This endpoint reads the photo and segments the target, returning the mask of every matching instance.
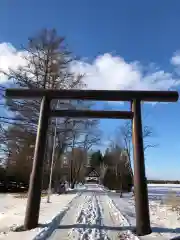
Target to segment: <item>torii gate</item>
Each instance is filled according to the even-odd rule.
[[[132,119],[133,133],[134,168],[134,180],[135,198],[136,220],[136,231],[137,235],[146,235],[151,233],[151,230],[149,214],[149,208],[147,186],[145,171],[143,143],[142,131],[141,108],[141,101],[158,102],[174,102],[178,101],[178,92],[174,91],[126,91],[88,90],[63,90],[29,89],[20,89],[6,89],[6,97],[17,99],[38,98],[42,98],[35,146],[34,155],[34,160],[30,180],[28,199],[24,224],[25,230],[37,227],[38,223],[40,206],[42,178],[43,164],[46,142],[46,138],[49,119],[51,117],[61,117],[84,118],[105,118],[128,119]],[[52,99],[74,99],[102,101],[127,101],[131,103],[131,111],[101,111],[79,110],[51,110],[50,105]]]

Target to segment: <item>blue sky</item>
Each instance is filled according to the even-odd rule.
[[[86,65],[83,65],[83,71],[87,72],[91,72],[92,80],[88,78],[90,85],[97,82],[97,89],[103,88],[107,89],[114,88],[125,89],[129,87],[133,88],[148,89],[164,89],[173,88],[179,90],[180,68],[180,31],[178,27],[180,20],[180,13],[179,15],[180,3],[178,0],[171,1],[165,0],[155,0],[147,1],[139,0],[135,1],[125,0],[58,0],[34,0],[28,1],[20,0],[16,1],[4,0],[0,0],[0,44],[4,43],[0,48],[0,57],[2,53],[2,46],[7,47],[6,43],[10,43],[14,48],[19,49],[21,44],[27,44],[27,38],[45,27],[50,28],[56,28],[59,34],[66,37],[70,49],[75,54],[85,59]],[[155,104],[157,105],[146,104],[143,108],[144,117],[143,122],[153,127],[155,138],[149,141],[160,144],[158,148],[149,150],[146,157],[147,175],[150,178],[179,179],[180,163],[180,128],[179,124],[180,114],[180,102],[168,104]],[[116,126],[123,124],[119,121],[113,120],[102,120],[101,127],[105,132],[106,139],[114,133]],[[127,105],[116,105],[110,106],[115,109],[127,109]],[[98,66],[99,72],[94,71]]]

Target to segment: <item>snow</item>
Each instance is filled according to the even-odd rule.
[[[51,203],[46,203],[46,198],[42,198],[40,214],[40,226],[37,228],[30,231],[18,232],[9,231],[12,226],[18,226],[22,225],[24,220],[25,208],[27,199],[16,198],[12,195],[8,194],[0,194],[0,239],[15,239],[40,240],[47,239],[51,240],[60,239],[67,239],[88,240],[103,239],[107,240],[112,239],[127,239],[138,240],[136,239],[147,240],[155,239],[164,240],[171,239],[180,235],[180,212],[176,211],[172,211],[172,207],[168,205],[166,200],[168,193],[175,192],[180,196],[180,185],[172,184],[148,184],[149,201],[150,217],[153,233],[149,235],[141,237],[135,236],[132,231],[136,225],[136,217],[134,203],[134,198],[131,193],[124,194],[122,199],[116,191],[109,191],[101,185],[93,184],[87,184],[85,185],[79,185],[74,189],[69,189],[67,194],[57,195],[51,195]]]
[[[0,239],[8,240],[9,239],[18,239],[16,240],[23,239],[32,240],[38,233],[46,231],[50,229],[47,227],[49,222],[59,213],[58,217],[59,216],[61,212],[66,211],[67,207],[67,205],[71,200],[77,196],[77,194],[52,195],[51,198],[51,203],[47,203],[46,201],[46,197],[42,198],[40,212],[40,216],[39,220],[40,224],[41,227],[34,229],[30,231],[16,232],[11,231],[9,230],[13,227],[24,225],[23,224],[25,213],[27,199],[24,199],[16,198],[12,195],[6,194],[8,195],[3,195],[0,197],[0,201],[1,203],[2,199],[6,200],[3,206],[1,204],[0,226]],[[54,221],[55,223],[55,218]]]
[[[177,196],[180,192],[180,185],[172,184],[149,184],[148,186],[149,202],[150,218],[152,230],[152,234],[138,238],[144,240],[157,239],[161,240],[170,239],[180,236],[180,216],[178,212],[172,210],[170,206],[166,205],[165,200],[168,194],[175,191],[177,192]],[[136,216],[135,212],[134,199],[131,194],[124,194],[123,198],[120,198],[118,194],[112,192],[108,194],[113,200],[114,203],[119,210],[122,214],[127,220],[132,230],[136,225]],[[180,201],[179,204],[180,206]]]
[[[122,227],[126,225],[126,220],[119,211],[114,205],[111,199],[107,194],[107,193],[101,186],[93,184],[86,184],[86,190],[83,190],[78,198],[74,199],[69,210],[64,217],[59,223],[59,225],[53,232],[49,239],[55,240],[56,239],[69,239],[88,240],[103,239],[107,240],[112,239],[130,239],[134,240],[139,239],[129,231],[123,230],[122,232]]]

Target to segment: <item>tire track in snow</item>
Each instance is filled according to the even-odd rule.
[[[71,225],[72,227],[75,223],[76,225],[76,220],[78,216],[78,214],[84,207],[85,201],[86,203],[87,196],[83,194],[82,194],[73,200],[69,209],[66,213],[64,217],[62,219],[59,224],[59,227],[56,228],[48,239],[58,240],[61,239],[66,240],[73,239],[77,239],[76,236],[73,236],[72,238],[72,234]]]
[[[102,190],[98,187],[94,188],[96,189],[90,188],[84,192],[74,201],[64,217],[57,228],[53,233],[49,239],[57,240],[61,239],[66,240],[74,239],[75,240],[106,240],[129,239],[138,239],[131,232],[123,231],[120,227],[127,226],[127,223],[120,212],[113,203],[112,199],[107,195],[106,191]]]
[[[114,204],[112,200],[105,192],[102,194],[98,194],[95,192],[90,193],[86,196],[86,200],[82,209],[77,218],[77,228],[74,228],[73,231],[76,237],[72,238],[79,240],[94,240],[94,239],[98,240],[123,239],[130,239],[135,240],[140,239],[129,231],[125,230],[121,230],[120,227],[128,226],[129,225],[127,221]]]
[[[83,208],[79,214],[78,218],[77,219],[77,224],[82,224],[83,227],[72,229],[76,232],[78,232],[78,235],[77,240],[90,240],[99,239],[110,240],[107,235],[105,231],[101,228],[102,224],[102,214],[99,203],[97,197],[93,192],[86,200],[86,201]]]
[[[120,211],[116,206],[113,201],[108,195],[107,197],[107,201],[105,202],[109,205],[110,213],[114,223],[114,226],[117,226],[118,223],[118,227],[126,227],[130,226],[130,225],[126,218],[122,215]],[[140,239],[129,230],[121,230],[123,231],[119,231],[118,238],[119,239],[127,240],[129,239],[134,240],[138,240]]]

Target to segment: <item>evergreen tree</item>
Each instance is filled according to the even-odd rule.
[[[122,192],[125,191],[130,191],[133,183],[132,175],[131,170],[133,169],[129,169],[129,160],[123,149],[116,146],[114,149],[112,148],[105,153],[104,158],[104,162],[107,166],[107,169],[104,176],[103,183],[104,185],[110,189],[115,190],[120,190],[122,197]]]
[[[100,150],[97,151],[92,153],[90,160],[90,163],[91,167],[97,168],[100,167],[101,164],[103,160],[103,158],[102,154]]]

